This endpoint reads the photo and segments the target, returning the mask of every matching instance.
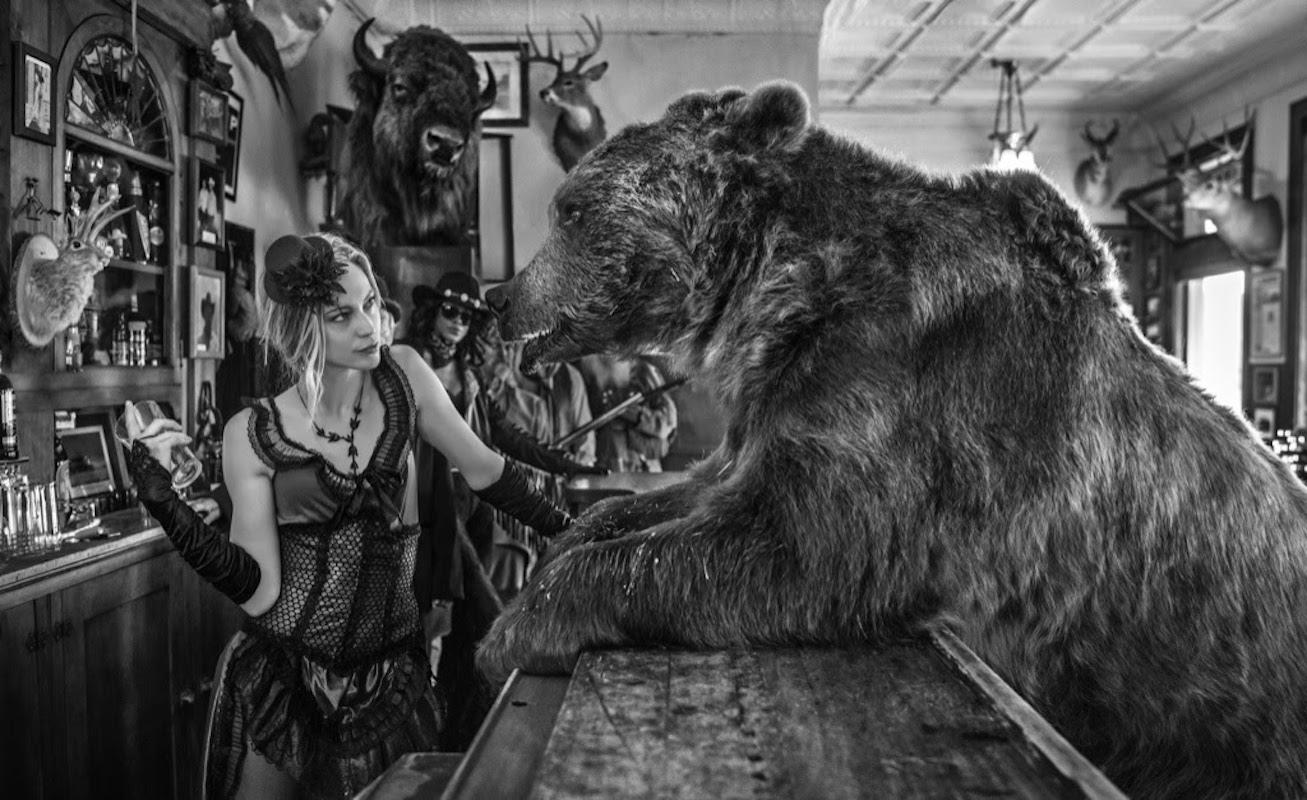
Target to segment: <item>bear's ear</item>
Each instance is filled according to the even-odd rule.
[[[688,93],[675,101],[667,108],[666,117],[675,121],[697,123],[704,122],[716,115],[720,115],[724,108],[747,94],[742,89],[732,87],[719,90],[716,94],[698,91]]]
[[[800,141],[809,127],[810,117],[809,101],[800,87],[786,80],[763,85],[735,103],[726,117],[736,139],[760,149],[775,148],[787,148]]]

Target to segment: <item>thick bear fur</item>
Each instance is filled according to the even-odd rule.
[[[1126,792],[1149,798],[1307,797],[1307,491],[1234,412],[1217,404],[1174,360],[1145,342],[1123,301],[1116,266],[1094,230],[1057,189],[1037,174],[980,169],[955,177],[931,175],[810,126],[806,97],[790,84],[757,89],[685,96],[654,124],[631,126],[596,149],[570,173],[556,195],[551,235],[525,272],[491,295],[507,338],[528,338],[525,360],[563,360],[599,350],[664,354],[714,388],[730,417],[724,443],[680,487],[597,505],[560,538],[524,592],[498,620],[478,655],[486,672],[569,670],[581,649],[634,644],[712,648],[861,642],[907,626],[948,624]]]

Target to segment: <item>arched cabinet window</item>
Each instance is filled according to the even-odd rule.
[[[95,37],[80,53],[74,65],[67,95],[65,120],[70,124],[146,154],[167,160],[171,158],[171,143],[166,112],[158,84],[144,58],[138,57],[127,41],[111,34]]]
[[[172,239],[175,192],[175,144],[170,110],[160,83],[147,58],[122,36],[101,30],[83,31],[80,45],[71,40],[65,58],[73,58],[65,83],[63,172],[65,220],[70,229],[86,226],[92,214],[124,212],[105,226],[100,244],[112,254],[109,266],[96,277],[96,289],[79,325],[69,330],[66,359],[79,361],[82,367],[163,367],[172,360],[167,329],[173,255]]]

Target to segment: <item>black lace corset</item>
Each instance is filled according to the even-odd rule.
[[[415,405],[407,379],[385,349],[381,361],[372,376],[384,405],[384,428],[372,456],[356,478],[340,470],[318,452],[287,437],[276,404],[270,399],[254,405],[248,432],[255,451],[275,472],[273,483],[280,543],[281,589],[277,601],[266,613],[250,620],[248,627],[328,666],[338,668],[356,666],[413,646],[420,638],[419,616],[411,586],[419,526],[403,524],[411,436],[415,423]]]

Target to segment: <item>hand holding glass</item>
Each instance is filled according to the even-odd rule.
[[[194,482],[202,474],[203,465],[189,446],[190,438],[183,433],[180,424],[170,419],[154,400],[134,403],[128,401],[125,406],[124,412],[114,424],[115,437],[126,447],[131,447],[134,441],[140,440],[162,464],[169,467],[174,488],[180,490]]]

